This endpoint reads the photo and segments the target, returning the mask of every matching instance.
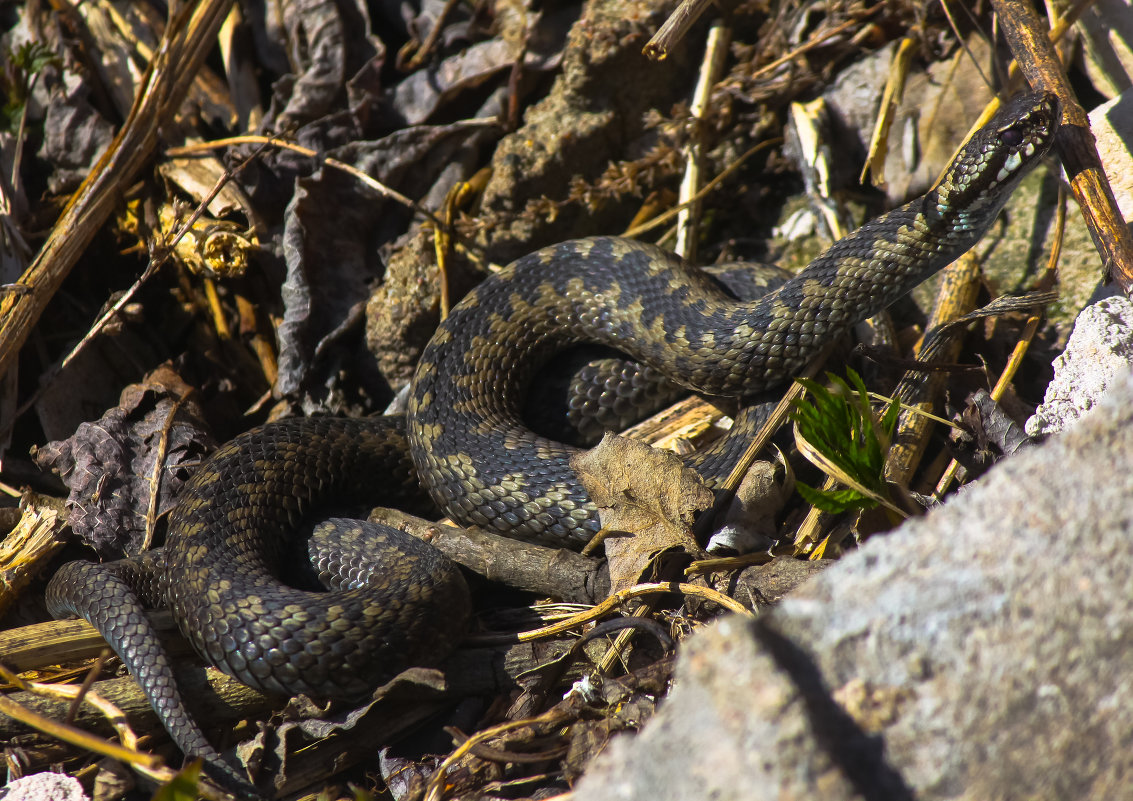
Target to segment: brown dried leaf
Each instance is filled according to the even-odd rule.
[[[171,507],[189,473],[188,465],[197,463],[216,445],[202,427],[195,404],[184,400],[191,389],[167,366],[153,372],[145,383],[130,385],[123,390],[119,406],[109,410],[99,421],[81,424],[69,439],[51,442],[35,451],[34,457],[40,468],[58,473],[70,489],[67,505],[73,532],[107,559],[137,553],[143,545],[150,522]],[[155,477],[160,478],[156,509],[152,510]]]
[[[570,462],[593,501],[601,508],[600,517],[604,530],[615,533],[604,541],[609,564],[612,592],[635,585],[661,553],[672,550],[683,550],[697,556],[703,555],[690,529],[696,513],[712,505],[713,495],[696,472],[687,467],[672,453],[658,450],[638,441],[608,434],[597,447],[573,456]]]
[[[294,192],[285,214],[282,248],[287,274],[281,292],[285,310],[278,331],[280,358],[276,391],[283,395],[308,395],[308,412],[317,409],[344,413],[343,399],[353,393],[343,391],[340,380],[344,370],[366,390],[378,395],[387,390],[381,377],[374,374],[370,357],[359,344],[359,353],[347,346],[361,319],[374,282],[385,268],[373,243],[391,240],[404,223],[398,211],[374,197],[372,190],[360,184],[354,177],[332,169],[297,179]],[[456,123],[440,126],[425,126],[399,131],[375,141],[359,141],[331,150],[328,154],[391,187],[412,186],[423,180],[428,184],[445,162],[444,153],[483,126]]]

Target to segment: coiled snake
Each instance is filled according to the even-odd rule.
[[[714,283],[663,249],[613,237],[564,242],[520,259],[473,290],[440,326],[418,364],[407,421],[401,418],[292,420],[256,428],[223,447],[195,474],[171,516],[165,551],[104,566],[70,562],[55,575],[47,592],[54,615],[80,614],[96,624],[136,677],[182,751],[221,766],[218,756],[185,709],[164,657],[137,603],[169,603],[181,630],[205,659],[250,685],[272,692],[356,697],[409,665],[435,662],[454,645],[467,616],[468,594],[458,571],[431,548],[407,536],[379,529],[330,544],[311,538],[315,569],[331,591],[300,590],[279,581],[305,582],[284,569],[307,544],[293,534],[316,508],[343,502],[379,504],[423,498],[416,480],[449,517],[524,539],[568,547],[581,546],[597,529],[596,512],[568,466],[571,448],[531,434],[520,419],[525,387],[537,366],[571,343],[600,341],[660,369],[681,384],[704,394],[742,398],[789,380],[831,338],[881,309],[978,242],[1020,180],[1047,153],[1057,128],[1058,104],[1041,92],[1011,100],[960,152],[937,187],[842,239],[786,284],[756,301],[740,302],[723,295]],[[371,554],[364,539],[377,538]]]

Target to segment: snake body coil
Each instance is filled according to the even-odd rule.
[[[532,434],[520,420],[524,391],[536,368],[564,346],[601,341],[665,372],[679,383],[704,394],[745,397],[790,379],[828,340],[889,304],[978,242],[1020,180],[1047,152],[1057,127],[1057,102],[1049,95],[1035,94],[1014,99],[963,148],[938,186],[921,197],[873,221],[839,242],[778,290],[746,304],[722,295],[714,283],[662,249],[622,239],[602,238],[565,242],[520,259],[473,290],[438,329],[419,362],[410,403],[407,437],[417,475],[438,507],[461,523],[482,525],[509,535],[569,547],[581,546],[598,527],[595,510],[567,464],[573,449]],[[48,591],[53,611],[91,617],[134,672],[181,749],[216,763],[217,756],[184,709],[169,672],[136,611],[135,587],[149,600],[167,599],[182,631],[203,657],[245,682],[273,692],[355,696],[409,664],[434,661],[450,647],[467,613],[467,592],[456,568],[417,541],[382,531],[366,587],[351,570],[364,545],[352,544],[343,567],[317,543],[311,546],[334,591],[312,592],[285,586],[279,579],[297,547],[289,535],[320,506],[339,501],[381,503],[380,490],[390,485],[387,468],[413,475],[404,457],[401,422],[384,420],[311,419],[273,424],[251,431],[218,451],[191,481],[171,518],[165,555],[103,568],[73,563],[60,570]],[[148,586],[138,575],[157,575]]]

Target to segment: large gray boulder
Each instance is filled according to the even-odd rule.
[[[681,651],[672,694],[638,736],[618,739],[594,763],[575,791],[577,799],[671,799],[818,799],[1133,799],[1133,378],[1127,373],[1115,383],[1106,399],[1068,431],[995,467],[983,480],[930,514],[872,541],[799,589],[774,612],[753,623],[730,617],[689,639]]]

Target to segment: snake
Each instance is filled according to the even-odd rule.
[[[458,568],[425,543],[394,530],[361,523],[312,524],[312,517],[348,504],[434,506],[456,522],[546,545],[578,549],[600,529],[596,508],[569,465],[574,448],[532,432],[523,421],[524,397],[540,367],[574,344],[597,343],[614,348],[699,394],[744,399],[787,382],[834,338],[885,307],[978,243],[1020,181],[1048,153],[1058,128],[1059,104],[1053,95],[1035,91],[1010,100],[960,148],[936,186],[841,239],[780,287],[751,301],[733,298],[702,272],[660,247],[614,236],[565,241],[520,258],[474,288],[441,323],[419,359],[405,416],[288,419],[254,428],[218,449],[189,480],[169,518],[165,546],[137,557],[103,565],[72,561],[58,570],[46,590],[50,611],[57,616],[82,615],[96,626],[135,676],[175,743],[235,786],[248,781],[214,749],[190,714],[143,607],[167,603],[183,635],[207,662],[264,692],[356,699],[410,665],[435,664],[454,647],[469,620],[469,591]]]

